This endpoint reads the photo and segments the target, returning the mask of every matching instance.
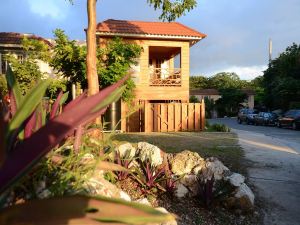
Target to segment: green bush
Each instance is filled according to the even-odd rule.
[[[8,91],[7,89],[7,85],[5,75],[1,74],[0,75],[0,96],[2,96],[2,97],[6,95]]]
[[[230,128],[224,124],[213,124],[208,126],[207,127],[207,131],[214,132],[230,132]]]

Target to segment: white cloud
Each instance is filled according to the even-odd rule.
[[[263,71],[267,69],[267,66],[265,65],[257,65],[255,66],[233,66],[218,70],[219,71],[214,71],[210,73],[210,76],[212,76],[220,72],[235,72],[238,76],[239,74],[240,79],[245,80],[251,80],[258,76],[263,75]]]
[[[32,12],[42,17],[50,17],[53,19],[60,20],[65,18],[68,10],[68,4],[71,4],[67,1],[61,0],[27,0],[28,3]]]

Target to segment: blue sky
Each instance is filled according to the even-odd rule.
[[[273,57],[277,57],[280,52],[284,51],[286,47],[294,42],[300,45],[300,0],[199,0],[197,8],[177,20],[182,23],[208,35],[206,38],[191,48],[191,62],[190,69],[191,75],[201,75],[210,76],[221,71],[235,72],[240,75],[242,79],[251,79],[260,74],[266,68],[268,61],[268,40],[272,37],[273,45]],[[55,28],[62,28],[72,39],[85,39],[85,34],[83,30],[87,25],[86,0],[74,0],[74,6],[63,0],[0,0],[0,32],[19,32],[30,33],[49,38],[53,37],[52,32]],[[114,19],[158,21],[159,11],[155,11],[148,5],[146,0],[97,0],[97,18],[98,22],[111,18]]]

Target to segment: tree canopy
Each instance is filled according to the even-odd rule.
[[[147,0],[147,2],[151,5],[153,5],[155,10],[157,9],[161,9],[163,11],[162,12],[159,18],[163,20],[172,21],[181,16],[185,14],[186,11],[189,11],[193,9],[197,5],[197,1],[195,0]]]
[[[139,56],[141,52],[141,47],[136,44],[125,43],[121,38],[116,38],[110,41],[109,41],[105,48],[97,48],[97,75],[98,73],[101,88],[106,87],[116,82],[126,75],[132,65],[136,64],[136,60]],[[85,89],[87,88],[86,72],[86,46],[79,46],[74,40],[70,40],[64,31],[58,29],[54,31],[56,44],[54,48],[54,53],[50,65],[58,71],[72,83],[80,83],[81,87]],[[127,87],[123,95],[123,100],[130,101],[133,97],[133,89],[135,86],[132,80],[130,78],[127,82]]]
[[[221,90],[219,89],[234,88],[239,89],[246,88],[250,88],[252,83],[245,80],[241,80],[237,74],[236,73],[224,72],[220,72],[211,77],[198,76],[194,76],[190,77],[190,88],[193,89],[199,88],[202,89],[212,89],[210,88]]]
[[[280,108],[285,110],[292,107],[296,104],[300,105],[300,45],[293,43],[292,45],[286,48],[285,52],[281,53],[278,58],[271,61],[268,68],[264,73],[263,80],[263,85],[265,89],[265,102],[266,106],[272,109]]]
[[[38,65],[38,61],[42,61],[46,62],[50,59],[50,55],[49,46],[42,41],[33,39],[29,39],[25,37],[22,41],[22,47],[25,53],[23,59],[19,60],[15,55],[10,54],[6,56],[6,58],[11,66],[18,81],[23,95],[25,95],[36,83],[38,81],[44,76],[40,69]]]

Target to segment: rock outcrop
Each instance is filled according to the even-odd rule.
[[[179,153],[175,155],[170,164],[171,164],[171,169],[174,174],[180,176],[186,174],[190,174],[195,167],[203,164],[204,160],[202,157],[200,157],[198,153],[189,151],[190,150],[184,150],[184,151]]]
[[[141,161],[144,161],[149,160],[152,166],[158,166],[162,164],[163,163],[163,159],[162,152],[157,146],[150,144],[146,142],[139,142],[138,145],[138,151],[139,151],[138,155]]]

